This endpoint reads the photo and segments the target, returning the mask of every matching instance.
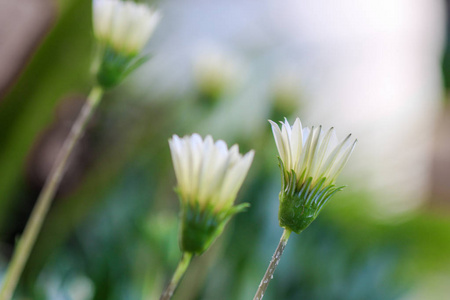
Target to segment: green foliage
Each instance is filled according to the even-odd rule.
[[[0,232],[4,232],[11,220],[9,212],[21,204],[13,201],[15,194],[21,190],[23,171],[27,155],[36,139],[42,131],[52,121],[56,107],[61,98],[72,92],[86,89],[90,81],[89,70],[89,65],[92,52],[92,33],[90,15],[90,1],[61,1],[56,22],[54,26],[48,34],[26,68],[16,84],[7,96],[2,100],[0,112],[0,134],[1,138],[0,157],[0,163],[2,170],[0,177]]]

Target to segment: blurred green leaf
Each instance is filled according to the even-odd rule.
[[[15,191],[20,188],[20,180],[23,174],[26,158],[34,142],[42,130],[51,123],[57,105],[61,98],[72,92],[87,90],[90,81],[89,66],[92,53],[92,45],[90,1],[67,1],[59,1],[57,21],[34,55],[18,81],[8,95],[3,100],[0,111],[0,135],[1,139],[0,158],[1,171],[0,176],[0,233],[10,221],[12,207],[21,203],[15,203]]]

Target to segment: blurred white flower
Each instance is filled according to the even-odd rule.
[[[333,184],[336,178],[341,172],[348,160],[356,144],[357,140],[351,141],[351,133],[339,143],[333,127],[325,133],[320,125],[318,128],[312,127],[307,127],[303,128],[300,119],[296,118],[292,128],[286,119],[282,126],[282,130],[275,122],[268,120],[271,124],[278,151],[286,172],[294,172],[300,184],[311,176],[313,185],[325,177],[324,186]]]
[[[292,69],[285,68],[278,71],[273,80],[272,87],[272,93],[273,107],[274,111],[282,116],[289,115],[298,110],[301,103],[301,90],[300,75]]]
[[[131,56],[138,54],[146,44],[160,19],[160,15],[158,11],[151,9],[145,5],[129,1],[111,0],[93,0],[93,16],[94,32],[97,39],[101,42],[111,47],[116,51],[124,55]]]
[[[197,134],[192,135],[181,138],[175,135],[169,141],[174,167],[178,183],[178,190],[181,200],[185,204],[198,205],[201,210],[207,208],[211,209],[216,212],[228,209],[232,206],[239,190],[245,178],[253,159],[254,154],[253,150],[244,155],[239,154],[238,144],[228,149],[226,143],[221,140],[214,142],[211,136],[207,136],[204,140]]]
[[[238,62],[236,58],[226,54],[217,49],[211,49],[203,51],[195,58],[194,65],[194,75],[196,84],[201,92],[211,97],[219,97],[228,89],[232,88],[239,79],[239,76],[242,71],[242,67]]]

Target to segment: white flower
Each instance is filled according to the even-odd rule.
[[[97,39],[102,42],[110,46],[116,51],[125,55],[135,55],[139,53],[145,45],[160,19],[160,15],[158,11],[153,10],[149,8],[144,4],[140,4],[129,1],[111,0],[93,0],[93,16],[94,32]]]
[[[333,184],[347,162],[355,146],[357,140],[351,142],[351,133],[339,143],[334,130],[332,127],[326,132],[323,131],[321,126],[317,127],[308,127],[302,128],[300,119],[296,118],[292,128],[286,119],[284,123],[282,123],[281,130],[275,122],[269,120],[272,126],[272,129],[280,157],[282,161],[285,172],[294,172],[300,185],[309,178],[312,178],[311,186],[325,178],[322,186],[325,187]],[[288,179],[285,174],[285,180],[290,180]]]
[[[211,136],[207,136],[204,140],[197,134],[181,138],[175,135],[169,141],[175,172],[178,183],[178,191],[183,202],[187,204],[198,204],[200,208],[204,208],[211,207],[215,212],[231,207],[251,165],[254,154],[253,150],[243,156],[239,152],[238,146],[235,145],[228,149],[226,143],[221,140],[214,142]]]
[[[196,83],[201,91],[212,96],[219,96],[223,93],[225,89],[232,87],[238,80],[239,74],[242,73],[237,61],[234,57],[225,54],[218,50],[211,50],[200,53],[196,58],[194,64],[194,74]]]

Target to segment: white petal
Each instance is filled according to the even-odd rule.
[[[128,26],[129,12],[127,3],[121,2],[115,8],[113,14],[113,18],[110,30],[110,41],[115,49],[121,52],[126,51],[125,44],[124,42],[127,36],[127,34],[130,29]]]
[[[285,164],[286,168],[290,171],[295,167],[292,165],[292,155],[291,150],[290,135],[291,129],[289,124],[285,125],[284,123],[282,126],[281,135],[285,151],[286,151],[286,157]],[[287,124],[287,119],[286,122]]]
[[[131,47],[132,48],[133,48],[137,51],[141,51],[142,49],[145,45],[154,31],[161,18],[161,16],[159,12],[153,12],[147,15],[146,14],[146,19],[142,21],[142,26],[139,31],[139,35],[135,38],[134,42]]]
[[[193,134],[190,139],[188,143],[190,150],[189,152],[191,156],[189,160],[191,164],[190,169],[191,183],[191,190],[192,194],[198,194],[201,164],[202,164],[203,152],[203,142],[201,137],[197,134]]]
[[[298,171],[296,167],[297,167],[298,163],[302,150],[302,144],[303,142],[301,123],[299,118],[297,118],[294,123],[292,127],[291,138],[291,151],[292,167],[296,172]]]
[[[233,165],[234,164],[241,159],[241,155],[239,153],[239,148],[237,144],[235,144],[230,148],[229,153],[230,162],[229,163]]]
[[[229,169],[223,181],[223,184],[220,192],[220,196],[217,206],[231,206],[248,172],[250,166],[252,162],[254,155],[254,151],[250,151],[236,164]]]
[[[339,141],[336,134],[336,132],[333,127],[332,130],[332,131],[328,145],[325,155],[325,159],[328,158],[331,153],[336,147],[338,145]]]
[[[321,171],[321,177],[325,177],[329,178],[333,167],[336,162],[341,155],[341,152],[343,148],[347,145],[348,145],[351,134],[350,134],[339,144],[338,144],[327,159],[327,160],[324,164]]]
[[[140,52],[147,42],[154,30],[156,26],[160,19],[160,15],[158,12],[152,11],[143,4],[136,4],[134,9],[132,13],[133,17],[129,21],[129,33],[125,43],[127,48],[127,52],[134,54]]]
[[[308,127],[307,134],[307,138],[304,144],[303,150],[300,157],[297,168],[299,171],[299,173],[297,173],[297,176],[301,176],[304,171],[306,170],[306,177],[308,174],[308,170],[310,162],[309,162],[311,154],[313,144],[314,140],[314,135],[315,131],[314,126],[310,129]],[[304,140],[305,138],[305,129],[304,131]]]
[[[169,140],[169,144],[171,153],[172,159],[174,166],[175,174],[178,181],[180,181],[182,174],[180,163],[178,155],[176,148],[176,143],[174,140],[175,138],[171,139],[173,140]]]
[[[180,192],[186,196],[189,195],[189,181],[188,183],[189,176],[187,176],[188,172],[187,155],[183,140],[181,140],[178,136],[174,135],[171,141],[170,146],[172,154],[172,158],[174,163],[176,176],[177,177],[178,185],[180,189]]]
[[[113,13],[115,5],[117,5],[117,1],[113,0],[93,0],[93,22],[94,32],[97,38],[103,41],[109,36],[109,29],[111,25]]]
[[[228,151],[226,143],[222,140],[217,140],[219,141],[216,141],[215,145],[221,154],[227,155],[228,153]]]
[[[319,141],[319,145],[318,150],[316,154],[314,168],[313,166],[314,171],[311,176],[317,180],[319,180],[320,179],[319,174],[321,168],[324,163],[327,156],[326,155],[329,148],[331,137],[332,137],[334,133],[334,129],[330,128],[326,134],[322,136],[321,140]]]
[[[350,147],[347,147],[345,151],[340,158],[335,164],[330,172],[329,176],[329,180],[326,181],[332,183],[336,180],[336,179],[339,174],[340,174],[347,163],[356,145],[357,141],[356,139],[351,145]]]
[[[303,130],[303,145],[305,145],[310,133],[310,131],[311,131],[309,127],[304,127]]]
[[[276,144],[280,157],[286,167],[287,160],[287,156],[286,151],[285,149],[286,145],[284,145],[279,126],[274,122],[270,120],[268,121],[272,124],[272,129]]]
[[[313,141],[311,145],[311,151],[309,157],[309,166],[308,177],[313,177],[316,172],[317,163],[318,155],[318,151],[320,147],[320,144],[323,139],[322,128],[322,126],[318,126],[320,127],[315,130],[315,133]]]
[[[210,200],[211,196],[218,192],[222,183],[224,177],[226,173],[227,168],[228,156],[223,154],[214,144],[210,150],[208,155],[204,157],[202,172],[202,191],[201,198],[206,200]]]

